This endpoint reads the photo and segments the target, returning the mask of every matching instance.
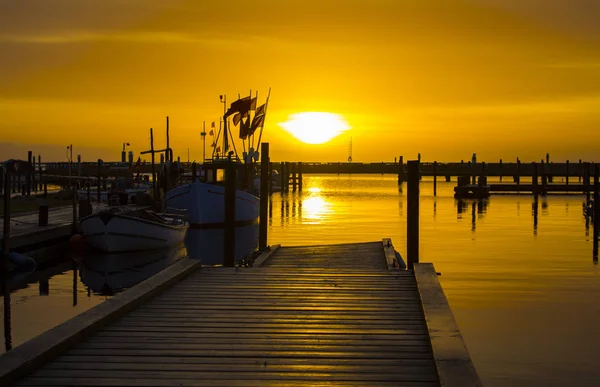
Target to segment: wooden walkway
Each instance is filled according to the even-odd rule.
[[[207,268],[188,262],[177,263],[167,270],[149,281],[187,275],[157,295],[138,298],[138,302],[118,299],[148,294],[143,283],[100,305],[105,311],[80,320],[99,327],[91,333],[74,325],[56,333],[73,336],[67,350],[55,350],[57,357],[37,358],[16,371],[18,360],[31,355],[35,342],[5,363],[0,356],[0,382],[3,374],[20,386],[374,386],[439,386],[440,362],[436,358],[415,275],[412,271],[389,270],[382,242],[356,244],[280,248],[256,262],[261,266],[250,268]],[[124,304],[110,323],[100,314],[109,312],[111,302]],[[51,339],[50,330],[40,344],[47,346]],[[30,375],[19,380],[15,376],[34,370]],[[444,383],[445,386],[481,385]]]
[[[63,207],[49,209],[48,216],[48,226],[38,226],[39,215],[38,212],[32,212],[21,214],[15,214],[11,215],[10,237],[10,249],[16,249],[28,246],[33,246],[39,243],[46,243],[72,235],[73,211],[72,205]],[[92,203],[93,212],[99,211],[107,206],[101,203]],[[0,240],[2,240],[3,222],[0,222]]]

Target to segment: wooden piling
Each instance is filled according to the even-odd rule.
[[[503,179],[502,172],[502,164],[503,162],[501,158],[499,161],[499,181],[502,182],[502,177]]]
[[[586,203],[590,203],[590,191],[589,187],[590,183],[590,175],[589,162],[588,164],[587,162],[583,164],[583,193],[586,197]]]
[[[97,163],[97,202],[100,203],[101,201],[101,174],[102,160],[98,158]]]
[[[302,191],[303,183],[303,171],[302,173],[303,168],[303,164],[302,162],[298,162],[298,191],[300,192]]]
[[[404,182],[406,178],[405,174],[404,165],[403,156],[399,156],[398,171],[398,185],[400,185]]]
[[[539,195],[538,194],[538,164],[535,162],[533,162],[532,165],[533,170],[532,175],[532,194],[535,196]]]
[[[434,161],[433,164],[433,195],[434,197],[437,196],[437,161]]]
[[[518,187],[520,184],[520,177],[521,163],[519,158],[517,158],[517,168],[515,181]]]
[[[273,189],[273,176],[272,172],[273,168],[273,163],[269,161],[268,166],[268,177],[269,175],[268,182],[268,192],[269,196],[272,195]]]
[[[599,194],[600,186],[599,177],[600,171],[600,165],[595,163],[594,168],[594,237],[596,241],[599,237],[600,219],[600,192]]]
[[[285,184],[284,186],[286,194],[288,191],[289,193],[289,178],[290,168],[290,164],[289,162],[285,162],[285,170],[284,174]]]
[[[225,190],[224,211],[225,215],[224,236],[224,256],[223,265],[227,267],[233,267],[235,263],[235,237],[236,197],[236,165],[232,162],[227,162],[225,172]]]
[[[566,170],[565,175],[566,189],[568,193],[569,179],[569,160],[566,160]]]
[[[583,168],[582,163],[582,159],[579,159],[579,165],[578,182],[580,183],[582,182]]]
[[[76,186],[76,184],[72,184],[71,190],[72,194],[72,209],[73,213],[72,218],[72,231],[74,234],[77,233],[77,229],[78,229],[77,225],[78,217],[77,204],[78,194]]]
[[[281,162],[280,165],[280,183],[281,189],[280,191],[282,195],[285,193],[285,177],[284,179],[285,173],[285,166],[284,162]]]
[[[4,178],[4,183],[6,190],[3,201],[4,207],[4,211],[2,254],[0,261],[2,271],[0,280],[1,280],[3,290],[4,324],[5,350],[8,351],[12,349],[11,330],[11,312],[10,289],[8,278],[8,257],[10,250],[10,220],[11,216],[10,201],[10,189],[9,191],[11,173],[10,168],[7,162]]]
[[[26,175],[26,192],[27,196],[31,196],[32,180],[32,169],[33,171],[32,158],[33,156],[32,151],[28,151],[28,169]]]
[[[41,155],[38,155],[38,163],[37,161],[38,166],[38,170],[39,182],[38,180],[39,186],[39,190],[42,190],[42,168],[41,159]]]
[[[298,164],[294,163],[291,163],[292,184],[292,192],[296,192],[297,186],[297,182],[296,165]]]
[[[407,181],[407,203],[408,207],[407,212],[407,255],[408,269],[412,271],[414,263],[419,263],[419,185],[420,165],[419,161],[407,161],[407,168],[408,172]]]
[[[268,189],[270,177],[269,172],[269,143],[263,142],[261,145],[261,165],[260,188],[260,202],[259,235],[259,249],[262,250],[266,248],[267,244],[268,216],[268,199],[269,201]]]

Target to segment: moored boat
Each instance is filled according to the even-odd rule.
[[[126,210],[118,208],[99,212],[86,217],[81,220],[81,227],[85,241],[92,247],[107,252],[121,252],[159,249],[179,244],[184,240],[186,231],[189,226],[188,222],[181,216],[170,214],[161,214],[142,209],[134,210]]]
[[[224,186],[215,184],[204,183],[197,180],[192,183],[177,187],[169,191],[165,196],[166,208],[181,209],[186,210],[187,219],[193,228],[204,228],[223,227],[225,218],[224,206],[225,192]],[[236,190],[236,226],[240,226],[257,223],[259,215],[259,198],[247,192],[240,190]]]

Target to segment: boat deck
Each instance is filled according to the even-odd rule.
[[[432,265],[417,266],[414,272],[388,269],[385,242],[355,244],[276,248],[258,260],[253,268],[209,268],[188,260],[179,262],[152,278],[66,323],[0,357],[0,381],[15,381],[18,386],[399,386],[478,386],[479,381],[447,307]],[[422,300],[423,294],[430,294],[430,300]],[[39,354],[39,345],[47,350]]]

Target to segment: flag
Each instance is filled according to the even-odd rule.
[[[266,110],[266,104],[263,104],[256,109],[255,116],[262,115],[260,114],[265,114]]]
[[[212,136],[214,136],[214,130],[211,129],[212,130],[208,133]]]
[[[213,149],[216,145],[214,141],[211,145],[212,148],[213,146]]]
[[[258,127],[262,128],[264,124],[265,116],[264,114],[256,116],[255,116],[249,129],[248,135],[252,135]]]
[[[248,117],[244,123],[243,119],[240,125],[239,139],[246,139],[250,133],[249,134],[250,124],[250,118]]]
[[[211,128],[215,128],[215,123],[214,120],[211,124]]]
[[[246,112],[241,112],[243,113],[237,113],[233,116],[233,120],[234,126],[237,126],[239,122],[243,119],[248,117],[250,113]]]
[[[220,147],[219,145],[216,149],[216,152],[219,153],[221,148]]]
[[[256,98],[252,98],[250,96],[241,98],[233,102],[230,107],[224,115],[224,119],[233,114],[237,112],[244,114],[247,114],[249,110],[254,110],[256,107]]]

